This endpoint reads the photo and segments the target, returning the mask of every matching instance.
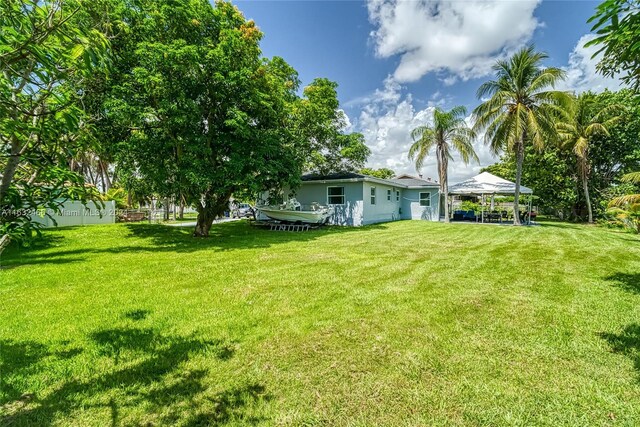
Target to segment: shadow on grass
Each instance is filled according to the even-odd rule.
[[[605,280],[609,281],[626,291],[638,294],[640,294],[640,273],[616,273],[605,278]]]
[[[212,249],[218,251],[240,250],[254,248],[265,248],[282,243],[311,241],[323,236],[338,234],[347,234],[358,233],[373,229],[386,229],[388,225],[380,224],[358,227],[347,227],[331,226],[299,232],[273,231],[251,225],[245,221],[226,222],[212,226],[209,238],[192,238],[193,229],[149,224],[130,224],[126,225],[130,232],[131,237],[147,239],[151,242],[154,249],[167,250],[179,252],[203,249]]]
[[[207,360],[216,360],[222,363],[234,356],[234,346],[220,340],[205,340],[194,335],[184,336],[165,334],[151,328],[134,327],[131,324],[94,331],[88,335],[87,352],[90,358],[78,362],[91,363],[94,373],[83,378],[74,378],[70,373],[58,377],[59,383],[49,383],[57,378],[52,372],[72,372],[73,366],[68,366],[68,359],[78,356],[82,351],[66,354],[53,351],[43,344],[32,342],[0,342],[2,369],[0,404],[0,425],[31,425],[46,426],[60,423],[71,425],[75,416],[81,413],[95,424],[126,425],[219,425],[238,419],[251,420],[244,410],[260,401],[270,398],[264,387],[259,383],[235,381],[239,384],[219,392],[212,392],[205,380],[209,373],[208,369],[191,367],[188,363],[193,357],[200,356]],[[131,420],[136,416],[143,416],[143,420]]]
[[[145,244],[108,247],[86,248],[67,250],[57,250],[42,252],[27,250],[14,250],[3,254],[1,268],[5,269],[28,265],[73,263],[86,260],[89,255],[102,253],[173,252],[194,252],[202,250],[227,251],[269,247],[280,244],[311,241],[320,237],[330,235],[359,233],[374,229],[386,229],[388,225],[380,224],[358,227],[329,227],[303,232],[293,232],[273,231],[251,226],[244,220],[213,225],[209,238],[193,238],[191,228],[186,228],[155,224],[138,223],[122,225],[128,229],[128,237],[144,240]],[[44,242],[39,245],[38,249],[46,248],[51,245]],[[51,241],[59,242],[59,235]]]
[[[573,229],[584,229],[588,225],[581,223],[565,222],[558,220],[542,220],[537,222],[538,225],[545,228],[552,228]]]
[[[123,317],[131,320],[138,321],[146,319],[150,313],[150,311],[148,310],[143,309],[140,309],[136,310],[131,310],[124,313],[123,312]]]
[[[638,380],[640,383],[640,324],[632,324],[625,327],[622,332],[617,334],[611,333],[601,333],[600,336],[609,343],[613,352],[625,355],[631,359],[638,374]]]

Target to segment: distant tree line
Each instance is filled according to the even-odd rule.
[[[453,149],[459,153],[466,164],[474,154],[468,142],[475,134],[484,133],[485,142],[495,154],[502,154],[500,162],[483,169],[516,182],[514,202],[514,223],[519,225],[518,204],[522,180],[535,191],[538,205],[547,213],[564,219],[617,222],[640,231],[640,205],[638,195],[640,160],[640,96],[640,0],[605,0],[597,9],[590,21],[597,36],[586,45],[600,47],[596,54],[603,54],[597,69],[605,76],[619,75],[630,88],[616,92],[574,94],[553,89],[566,77],[562,69],[542,65],[547,56],[528,45],[508,59],[497,61],[494,66],[495,78],[481,85],[476,95],[483,101],[472,113],[472,127],[467,129],[465,123],[455,121],[461,107],[455,107],[450,111],[436,110],[432,124],[414,129],[411,136],[414,142],[408,154],[419,169],[432,147],[436,154],[442,191],[446,193],[447,163],[453,157],[448,153]]]
[[[590,138],[586,152],[576,153],[576,140],[559,139],[554,143],[547,144],[540,150],[530,146],[525,149],[522,178],[538,197],[536,203],[545,213],[569,220],[589,220],[589,205],[592,205],[592,216],[596,218],[606,218],[608,203],[612,198],[633,190],[633,186],[620,181],[624,174],[640,168],[640,100],[629,88],[618,92],[606,91],[600,94],[584,93],[577,98],[583,104],[584,130],[589,119],[600,115],[599,121],[605,123],[613,119],[606,127],[607,132],[595,132]],[[515,179],[515,158],[512,152],[506,152],[499,162],[483,169],[507,179]],[[585,184],[588,188],[589,202],[584,191]]]

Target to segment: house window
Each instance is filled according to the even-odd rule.
[[[372,205],[375,205],[376,203],[376,189],[375,187],[371,187],[370,192],[370,201]]]
[[[422,192],[420,193],[419,194],[419,198],[420,206],[426,207],[430,207],[431,205],[431,196],[430,198],[431,193],[427,192]]]
[[[392,191],[393,190],[389,189],[387,191],[387,200],[390,201],[391,201],[392,197]]]
[[[399,202],[400,200],[400,191],[397,190],[396,193],[396,201]]]
[[[327,187],[327,204],[332,205],[341,205],[345,204],[345,200],[344,187]]]

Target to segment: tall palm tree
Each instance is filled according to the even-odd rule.
[[[479,161],[473,147],[473,142],[475,138],[475,132],[466,125],[465,118],[467,111],[463,106],[458,106],[446,112],[436,107],[433,114],[433,126],[423,125],[412,130],[411,135],[414,142],[409,149],[408,158],[415,161],[416,169],[421,169],[431,149],[435,147],[440,185],[440,192],[445,195],[445,222],[449,222],[449,208],[446,198],[448,194],[448,180],[447,176],[448,162],[453,159],[452,154],[453,149],[459,153],[464,163],[468,164],[471,160]]]
[[[611,105],[604,107],[597,105],[594,95],[590,93],[584,93],[576,98],[572,98],[571,104],[568,109],[568,114],[565,121],[557,123],[557,128],[561,144],[571,149],[576,156],[578,173],[582,186],[588,212],[588,222],[593,224],[593,216],[588,184],[590,173],[589,150],[592,138],[597,135],[609,136],[608,128],[621,118],[614,113],[623,107],[616,105]]]
[[[517,52],[508,60],[499,60],[493,67],[497,78],[481,85],[477,92],[477,97],[482,100],[487,97],[489,98],[474,109],[473,114],[475,121],[474,130],[479,133],[485,130],[485,143],[489,145],[495,154],[505,150],[514,154],[516,158],[516,175],[514,205],[514,225],[520,225],[519,208],[519,200],[525,144],[531,144],[538,149],[542,149],[546,140],[555,139],[556,135],[555,123],[558,117],[564,115],[563,108],[568,104],[570,96],[565,92],[550,90],[561,80],[565,78],[565,73],[561,69],[552,67],[544,68],[541,62],[548,57],[545,53],[537,52],[531,44]]]

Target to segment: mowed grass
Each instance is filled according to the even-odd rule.
[[[143,224],[83,227],[49,231],[43,244],[29,249],[8,249],[0,261],[0,425],[119,426],[190,425],[367,426],[545,425],[549,426],[640,425],[640,237],[594,227],[553,223],[528,228],[406,221],[359,228],[326,229],[301,233],[274,232],[253,228],[244,221],[215,225],[210,239],[192,239],[190,228]]]

